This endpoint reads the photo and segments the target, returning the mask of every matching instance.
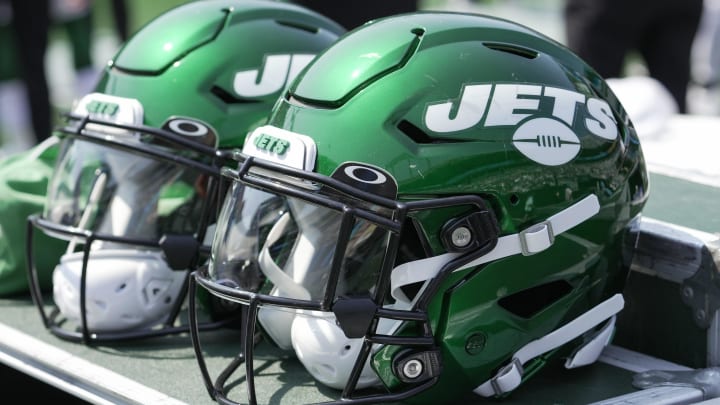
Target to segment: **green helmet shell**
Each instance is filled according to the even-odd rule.
[[[314,56],[334,42],[345,31],[337,23],[305,8],[280,2],[211,0],[187,3],[165,13],[151,21],[127,42],[107,65],[96,88],[95,92],[136,99],[143,105],[145,125],[159,127],[171,116],[184,116],[200,119],[214,127],[220,137],[218,146],[222,148],[239,147],[250,129],[264,121],[274,103],[285,87]]]
[[[442,354],[442,372],[435,386],[413,398],[419,402],[449,401],[455,396],[467,394],[490,377],[522,346],[549,333],[621,290],[627,269],[623,247],[633,221],[638,217],[648,196],[648,178],[638,137],[623,107],[598,73],[562,45],[532,30],[508,21],[485,16],[443,12],[419,12],[376,20],[349,33],[311,63],[276,106],[268,124],[311,137],[317,148],[316,173],[329,176],[345,162],[361,162],[387,170],[397,182],[398,199],[408,201],[467,194],[482,196],[496,215],[501,236],[513,234],[544,221],[593,193],[599,200],[599,213],[555,238],[553,246],[537,254],[511,256],[450,274],[426,302],[434,339]],[[441,236],[443,226],[460,213],[452,210],[419,213],[413,218],[428,246],[428,257],[446,253]],[[409,386],[395,378],[391,359],[403,349],[389,344],[374,356],[373,367],[390,389],[398,393]],[[397,333],[412,333],[411,326]]]

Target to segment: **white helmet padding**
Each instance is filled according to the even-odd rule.
[[[92,252],[88,267],[92,266],[95,270],[87,272],[86,281],[86,315],[88,329],[96,332],[109,331],[122,331],[135,328],[150,327],[163,321],[178,298],[187,274],[185,271],[174,271],[170,269],[159,251],[115,250],[104,249]],[[65,254],[53,273],[53,287],[54,301],[65,317],[74,322],[80,323],[80,283],[82,268],[83,252]]]

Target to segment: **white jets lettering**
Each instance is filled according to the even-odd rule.
[[[454,119],[450,119],[451,111],[453,104],[450,102],[434,104],[427,107],[425,117],[427,127],[436,132],[451,132],[463,130],[471,127],[477,124],[484,113],[486,108],[491,89],[491,85],[476,85],[464,87],[461,99],[466,101],[460,104]]]
[[[530,98],[526,96],[539,96],[542,90],[539,86],[525,85],[506,85],[502,84],[495,86],[493,97],[490,104],[485,122],[485,126],[492,126],[515,125],[523,119],[532,114],[528,113],[516,113],[516,111],[536,111],[539,106],[539,98],[535,97]]]
[[[616,138],[617,134],[616,122],[609,106],[605,101],[591,97],[587,102],[588,113],[595,119],[589,118],[585,120],[586,127],[594,134],[606,139],[611,140]]]
[[[585,111],[582,123],[590,133],[610,141],[618,136],[616,122],[609,105],[603,100],[591,97],[587,98],[581,93],[559,88],[527,84],[474,84],[464,86],[457,107],[452,100],[427,105],[425,115],[425,124],[428,129],[441,133],[460,131],[480,124],[484,127],[516,125],[529,116],[538,115],[541,100],[549,98],[552,103],[551,116],[563,122],[571,127],[575,125],[576,111]]]
[[[585,96],[579,93],[564,89],[549,87],[544,87],[544,96],[553,98],[554,100],[552,115],[564,121],[568,125],[572,126],[577,105],[585,103]]]
[[[266,56],[263,66],[259,69],[244,71],[236,73],[233,82],[233,88],[237,95],[244,97],[257,97],[269,95],[277,92],[281,90],[288,84],[297,77],[301,70],[309,64],[316,55],[310,54],[285,54],[283,55],[270,55]]]

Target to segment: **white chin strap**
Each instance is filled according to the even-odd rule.
[[[525,345],[514,354],[511,362],[500,370],[493,377],[473,390],[477,394],[486,397],[503,394],[511,391],[518,387],[522,381],[523,373],[523,366],[526,362],[561,346],[580,336],[601,323],[609,319],[608,323],[568,359],[565,364],[565,368],[573,368],[593,363],[598,357],[604,347],[608,344],[614,330],[615,316],[624,306],[624,301],[621,294],[616,294],[565,325],[548,334]]]
[[[499,238],[495,247],[491,251],[454,271],[458,271],[518,254],[528,256],[542,251],[553,245],[555,236],[560,234],[587,220],[598,213],[600,208],[598,198],[594,194],[588,196],[544,221],[529,227],[519,233],[503,236]],[[426,281],[435,277],[443,265],[457,257],[459,253],[447,253],[438,256],[406,263],[396,267],[391,273],[391,294],[400,306],[409,306],[411,301],[402,290],[404,286]]]
[[[622,309],[624,302],[621,295],[617,294],[564,326],[539,339],[529,343],[514,354],[512,362],[500,370],[494,377],[482,384],[474,390],[477,394],[488,397],[505,393],[515,389],[522,380],[522,365],[529,360],[556,348],[582,335],[604,321],[610,319],[606,326],[576,352],[565,364],[568,369],[594,362],[611,337],[614,329],[614,315]],[[556,236],[582,223],[597,214],[600,208],[597,196],[590,195],[544,221],[515,234],[506,235],[499,238],[493,250],[455,270],[458,271],[519,254],[527,256],[541,252],[553,245]],[[414,302],[406,296],[402,290],[404,286],[428,281],[436,276],[443,266],[460,255],[457,253],[447,253],[442,255],[403,264],[395,268],[391,275],[391,294],[396,300],[397,308],[410,308]],[[426,284],[416,296],[420,296]]]
[[[308,371],[318,380],[332,387],[342,387],[347,380],[348,372],[342,364],[344,355],[357,350],[330,319],[295,318],[295,313],[266,309],[258,313],[259,321],[281,347],[291,344]],[[614,325],[614,315],[622,309],[624,302],[621,295],[617,294],[564,326],[541,338],[529,343],[514,354],[513,361],[495,376],[475,389],[476,393],[483,396],[491,396],[507,392],[517,387],[522,380],[522,365],[529,360],[558,347],[580,336],[604,321],[610,319],[607,325],[569,359],[565,366],[570,368],[594,362],[611,337]],[[518,233],[501,237],[494,249],[483,256],[457,269],[461,270],[517,254],[531,255],[545,250],[554,244],[554,237],[585,221],[598,213],[600,206],[596,195],[590,195],[551,217]],[[402,291],[403,286],[429,280],[436,276],[444,264],[457,257],[459,253],[449,253],[404,264],[394,268],[391,277],[391,294],[396,300],[396,309],[409,308],[413,303]],[[297,282],[286,279],[288,275],[280,269],[275,269],[266,252],[262,252],[260,259],[261,268],[278,287],[275,294],[283,296],[282,289],[292,290]],[[312,341],[313,335],[324,337],[323,344],[309,345],[305,340]],[[274,228],[270,233],[263,251],[274,242]],[[278,221],[278,235],[284,227],[283,221]],[[371,385],[375,382],[369,377],[362,385]]]

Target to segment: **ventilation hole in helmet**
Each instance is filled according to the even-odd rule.
[[[501,307],[517,316],[524,318],[530,318],[544,309],[551,305],[571,291],[571,285],[563,280],[558,280],[538,286],[530,288],[508,296],[501,298],[498,302]]]
[[[127,285],[125,283],[121,283],[123,284],[118,285],[116,289],[115,290],[116,292],[120,292],[126,289]]]
[[[416,126],[406,120],[403,120],[398,123],[397,128],[404,134],[414,142],[418,144],[456,143],[461,142],[466,142],[465,140],[444,138],[442,139],[433,138]]]
[[[397,128],[412,140],[416,143],[423,144],[432,143],[432,138],[430,137],[419,128],[415,126],[406,120],[402,120],[398,125]]]
[[[539,54],[535,51],[512,44],[502,43],[485,42],[483,45],[490,49],[503,52],[509,53],[525,58],[530,59],[535,59]]]
[[[295,21],[285,21],[277,20],[276,22],[277,24],[298,29],[312,33],[318,33],[320,29],[316,26],[308,25],[299,23]]]
[[[511,194],[509,198],[511,204],[513,205],[517,205],[519,201],[520,200],[518,195],[516,194]]]
[[[258,100],[250,100],[236,97],[228,92],[224,89],[218,86],[213,86],[210,91],[214,95],[220,99],[223,102],[227,104],[239,104],[254,103],[258,103],[262,101]]]

